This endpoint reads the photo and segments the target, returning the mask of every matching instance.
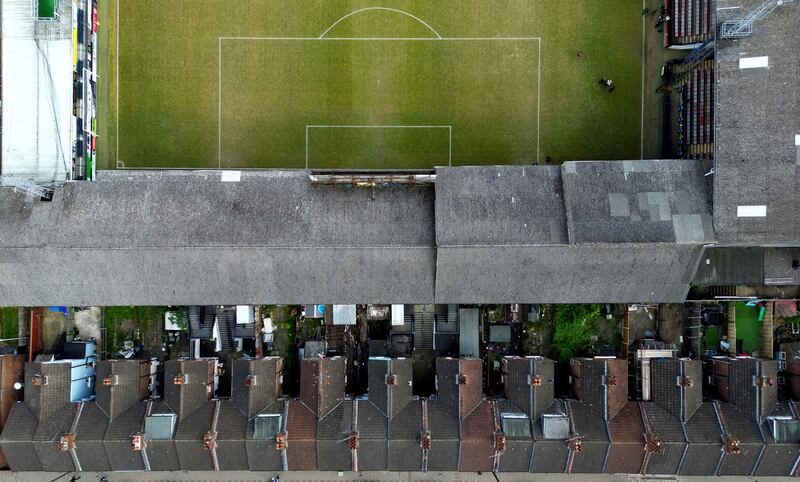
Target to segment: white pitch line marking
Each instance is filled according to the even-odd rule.
[[[646,16],[642,14],[642,56],[641,60],[642,66],[641,95],[641,114],[640,137],[640,159],[644,159],[644,123],[645,101],[645,72],[646,28]],[[642,10],[644,11],[646,7],[646,0],[642,0]]]
[[[120,136],[119,127],[119,119],[120,115],[119,104],[119,88],[120,84],[119,79],[119,67],[120,45],[119,41],[120,35],[120,4],[121,0],[116,0],[116,23],[115,27],[116,33],[116,46],[117,54],[115,59],[116,81],[116,90],[115,94],[116,98],[116,110],[115,114],[116,120],[116,130],[115,134],[116,150],[116,160],[119,164],[119,140]]]
[[[221,76],[222,70],[221,66],[222,58],[221,60],[222,52],[222,41],[221,37],[218,41],[218,168],[222,169],[221,168],[221,147],[222,139],[221,124],[222,126],[221,119],[222,114],[221,111],[221,101],[222,93]]]
[[[335,22],[319,36],[320,39],[324,38],[328,33],[340,23],[346,19],[356,14],[368,11],[386,11],[403,14],[416,20],[427,28],[438,38],[443,38],[440,34],[427,23],[414,15],[410,13],[397,9],[385,7],[367,7],[349,13]]]
[[[541,95],[541,53],[542,43],[540,38],[538,41],[538,55],[537,78],[537,164],[540,164],[540,117]]]

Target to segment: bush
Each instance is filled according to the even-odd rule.
[[[583,356],[592,354],[591,339],[595,326],[596,319],[600,315],[602,306],[598,304],[587,304],[585,305],[556,305],[554,315],[555,333],[552,341],[559,354],[559,361],[565,362],[576,356]]]

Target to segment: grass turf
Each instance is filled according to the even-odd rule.
[[[761,350],[761,322],[758,321],[759,307],[750,307],[746,306],[746,302],[736,302],[735,306],[736,326],[736,333],[737,339],[742,340],[742,350],[747,353]]]
[[[0,310],[0,338],[6,339],[18,337],[18,324],[19,320],[18,315],[18,308],[14,307],[2,307]],[[18,345],[17,341],[12,341],[8,342],[4,342],[4,344],[14,346]]]
[[[305,0],[265,0],[245,2],[175,0],[168,5],[156,0],[113,0],[101,3],[99,110],[99,168],[114,168],[118,158],[126,167],[267,168],[306,167],[306,125],[435,125],[452,127],[452,145],[435,129],[312,132],[308,145],[310,167],[347,168],[417,168],[441,165],[511,164],[576,159],[622,159],[639,157],[640,143],[642,60],[641,4],[627,0],[509,0],[488,4],[482,0],[337,1]],[[330,27],[326,38],[444,38],[541,37],[541,58],[538,40],[479,41],[401,40],[218,40],[222,37],[256,37],[317,38]],[[613,79],[617,89],[611,95],[596,84],[601,76]],[[375,6],[393,9],[367,10],[335,22],[357,10]]]

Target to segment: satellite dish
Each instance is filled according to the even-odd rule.
[[[15,390],[20,390],[23,386],[24,385],[20,382],[15,382],[13,386]]]

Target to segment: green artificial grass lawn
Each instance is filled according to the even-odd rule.
[[[18,315],[18,308],[14,307],[2,307],[0,310],[0,338],[4,339],[15,338],[18,336],[18,324],[19,320]],[[4,342],[9,345],[16,345],[16,342]]]
[[[101,2],[98,168],[143,167],[305,168],[344,168],[428,168],[441,165],[517,164],[574,159],[623,159],[639,157],[641,128],[642,35],[641,4],[627,0],[508,0],[500,2],[477,0],[340,1],[336,0],[171,1],[168,7],[158,0],[113,1]],[[616,87],[611,95],[597,84],[599,77],[612,78]],[[386,128],[377,126],[439,126],[427,128]],[[346,125],[350,128],[310,127]]]
[[[736,333],[737,339],[743,340],[743,351],[748,353],[761,350],[761,324],[758,320],[759,307],[747,307],[745,302],[736,302],[735,308],[736,324]]]
[[[720,336],[719,335],[719,327],[715,326],[710,326],[704,329],[704,335],[702,339],[701,353],[705,353],[706,350],[712,348],[719,352],[721,349],[719,345]]]

